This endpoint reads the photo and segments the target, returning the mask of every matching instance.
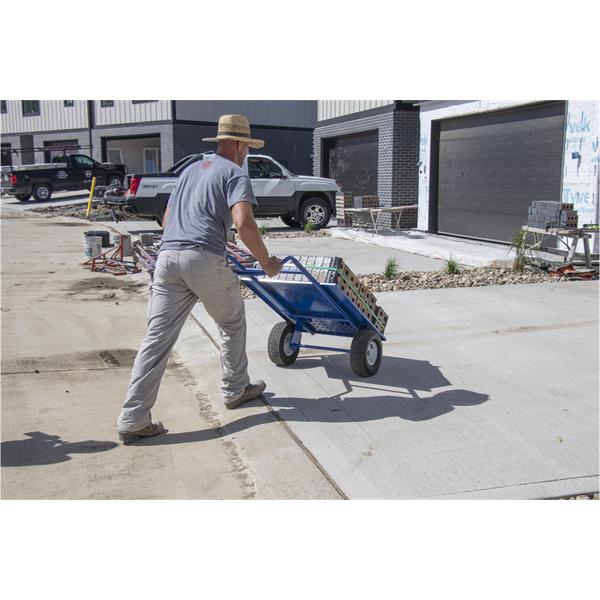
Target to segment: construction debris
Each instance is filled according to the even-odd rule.
[[[90,259],[83,263],[82,266],[89,269],[94,272],[101,272],[117,276],[122,275],[141,272],[141,270],[136,264],[135,260],[131,261],[125,260],[125,256],[130,254],[130,235],[119,235],[115,237],[115,247],[95,256],[92,254]],[[87,236],[88,241],[96,238],[99,240],[100,236]]]
[[[561,266],[549,269],[549,274],[553,277],[570,280],[591,280],[598,279],[599,273],[598,269],[577,266],[571,263]]]

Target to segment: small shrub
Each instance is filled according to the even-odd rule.
[[[261,236],[265,236],[268,233],[269,229],[268,225],[264,224],[263,224],[259,226],[259,229]]]
[[[398,266],[396,258],[392,257],[387,259],[384,270],[384,277],[387,279],[391,279],[396,277],[398,272]]]
[[[530,263],[533,256],[533,254],[527,241],[528,230],[520,229],[515,235],[511,244],[507,252],[514,250],[516,256],[513,262],[513,270],[516,272],[523,272],[526,265]]]
[[[446,262],[446,267],[445,269],[447,274],[457,274],[460,272],[459,265],[458,261],[451,256],[450,257]]]
[[[315,230],[315,226],[313,222],[309,221],[307,221],[304,225],[304,232],[306,233],[310,233],[314,231]]]

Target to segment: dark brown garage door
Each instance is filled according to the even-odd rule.
[[[565,104],[555,101],[517,110],[504,111],[442,121],[439,124],[439,158],[437,212],[437,229],[439,233],[510,242],[527,219],[527,210],[532,200],[560,200]]]
[[[324,151],[325,169],[325,176],[335,179],[341,186],[344,191],[349,191],[356,195],[377,195],[378,157],[378,131],[371,132],[326,139]]]

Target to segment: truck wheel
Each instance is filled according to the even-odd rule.
[[[33,196],[35,200],[39,201],[43,201],[51,199],[52,194],[52,187],[48,184],[42,183],[44,184],[38,184],[34,187],[33,192]]]
[[[271,361],[275,364],[281,366],[292,364],[296,359],[299,352],[299,348],[293,349],[289,346],[294,332],[294,324],[284,321],[276,324],[271,330],[268,341],[268,355]]]
[[[107,185],[106,183],[107,187],[114,186],[121,186],[123,185],[123,181],[120,177],[116,175],[113,175],[108,178]]]
[[[26,201],[30,199],[31,198],[31,194],[17,194],[16,197],[19,201]]]
[[[308,222],[310,222],[314,225],[315,229],[320,229],[326,226],[329,222],[331,215],[331,210],[327,202],[321,198],[313,197],[315,198],[310,198],[302,203],[300,211],[300,224],[303,225]]]
[[[350,354],[350,362],[352,370],[358,375],[362,377],[368,377],[374,375],[379,369],[382,358],[382,346],[380,337],[375,331],[369,328],[365,328],[358,331],[352,340]]]
[[[283,216],[281,217],[280,217],[282,221],[286,226],[294,228],[300,227],[300,223],[294,218],[290,216]]]

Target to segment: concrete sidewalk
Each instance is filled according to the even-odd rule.
[[[569,283],[381,293],[381,303],[390,315],[382,367],[376,376],[364,380],[353,375],[346,355],[304,350],[294,366],[278,369],[266,357],[266,341],[271,327],[280,318],[259,300],[246,301],[249,330],[248,346],[252,374],[268,381],[268,402],[280,415],[326,473],[349,498],[469,498],[526,499],[551,497],[598,490],[598,287],[594,281]],[[237,422],[230,425],[239,431],[255,426],[249,408],[240,408]],[[216,339],[216,331],[199,304],[193,312],[208,334]],[[315,337],[307,343],[335,345],[336,338]]]

